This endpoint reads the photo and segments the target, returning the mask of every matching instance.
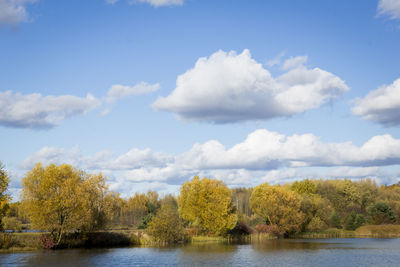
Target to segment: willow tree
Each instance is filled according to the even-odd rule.
[[[32,228],[49,231],[58,245],[61,241],[64,234],[71,230],[89,229],[90,230],[99,225],[104,210],[104,197],[106,193],[105,181],[103,175],[90,175],[69,165],[65,164],[57,166],[52,164],[44,168],[39,162],[32,170],[28,172],[22,182],[23,186],[22,197],[22,204],[32,224]]]
[[[255,187],[250,198],[250,206],[253,212],[260,217],[265,220],[266,224],[277,226],[281,234],[285,234],[300,231],[304,216],[300,209],[301,199],[296,193],[286,188],[279,186],[272,186],[267,183]]]
[[[185,220],[189,221],[194,226],[198,228],[205,233],[215,235],[219,235],[223,234],[227,231],[233,229],[237,221],[237,215],[234,211],[231,199],[231,190],[221,181],[214,179],[205,178],[201,179],[197,176],[191,181],[185,182],[181,187],[178,199],[179,215]]]

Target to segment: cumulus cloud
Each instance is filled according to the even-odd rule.
[[[395,139],[389,135],[382,135],[373,137],[360,147],[356,146],[350,142],[338,143],[324,143],[317,137],[311,134],[286,136],[275,132],[262,129],[253,132],[242,142],[228,149],[217,141],[209,141],[203,144],[195,144],[192,149],[178,157],[177,160],[182,166],[192,166],[199,169],[237,169],[241,168],[248,169],[276,169],[284,167],[302,167],[351,166],[382,166],[387,165],[400,164],[400,139]]]
[[[106,97],[106,101],[109,103],[113,103],[117,100],[131,96],[137,95],[141,95],[149,93],[156,91],[160,88],[160,84],[159,83],[153,84],[149,84],[145,82],[142,82],[134,86],[118,85],[112,85],[112,86],[107,93]]]
[[[109,151],[102,151],[92,156],[84,156],[78,148],[67,149],[50,147],[45,147],[28,157],[22,162],[21,167],[25,169],[30,169],[38,162],[45,164],[54,163],[58,164],[67,163],[91,171],[100,171],[112,177],[112,183],[129,183],[160,182],[172,185],[178,185],[195,175],[213,177],[223,180],[229,185],[242,186],[255,185],[265,181],[276,183],[286,182],[295,179],[327,177],[345,177],[352,178],[389,176],[379,170],[382,167],[400,164],[400,139],[396,139],[388,135],[374,136],[359,147],[350,142],[338,143],[325,143],[312,134],[296,135],[288,136],[262,129],[252,132],[244,141],[226,149],[222,144],[215,140],[211,140],[202,144],[196,144],[188,151],[178,155],[173,155],[146,149],[133,148],[124,154],[116,155]]]
[[[400,19],[400,1],[396,0],[379,0],[378,7],[378,15],[386,15],[391,19]]]
[[[29,4],[36,2],[36,0],[0,0],[0,24],[16,25],[22,22],[26,22],[29,21],[29,15],[25,7]]]
[[[400,77],[390,85],[384,85],[373,91],[367,94],[364,98],[360,98],[355,100],[355,105],[352,109],[352,113],[363,118],[363,119],[372,121],[380,123],[386,126],[400,126]]]
[[[73,116],[85,113],[101,104],[101,102],[89,93],[86,98],[82,98],[70,95],[54,96],[43,96],[38,93],[25,95],[18,93],[14,93],[10,90],[5,92],[0,92],[0,125],[8,127],[25,128],[50,128],[56,126],[62,121]]]
[[[237,122],[249,120],[268,119],[276,117],[288,116],[308,110],[317,108],[326,103],[336,98],[349,89],[343,80],[331,73],[318,68],[309,69],[304,64],[308,58],[300,57],[288,59],[283,66],[288,71],[275,78],[260,64],[251,57],[250,52],[246,49],[240,55],[233,51],[227,53],[221,50],[213,54],[208,58],[199,58],[194,67],[177,78],[176,87],[168,97],[159,97],[152,105],[155,110],[172,112],[182,119],[192,121],[207,121],[217,123]]]

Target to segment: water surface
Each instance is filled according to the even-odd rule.
[[[141,247],[110,249],[77,249],[53,251],[46,251],[0,254],[0,266],[400,266],[400,239],[287,239],[283,240],[269,240],[261,243],[245,244],[199,244],[159,248],[145,248]]]

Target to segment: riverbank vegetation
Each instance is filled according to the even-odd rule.
[[[321,179],[296,181],[282,185],[272,185],[265,183],[252,188],[240,188],[230,189],[220,180],[196,177],[182,185],[178,196],[168,195],[161,197],[155,192],[137,193],[127,199],[123,198],[117,193],[108,190],[105,177],[101,174],[90,174],[66,164],[43,166],[39,163],[26,174],[22,182],[23,188],[20,202],[12,202],[6,190],[10,179],[4,167],[0,165],[0,212],[1,226],[4,231],[0,236],[0,248],[60,248],[83,247],[106,247],[193,242],[205,242],[213,240],[256,240],[289,237],[319,238],[338,237],[400,237],[400,183],[388,186],[384,185],[378,186],[373,180],[365,179],[354,181],[346,179],[325,180]],[[29,228],[37,233],[16,233]]]

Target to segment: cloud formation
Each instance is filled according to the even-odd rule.
[[[224,123],[264,119],[287,116],[317,108],[341,95],[349,89],[343,80],[331,73],[318,68],[309,69],[304,65],[308,57],[297,57],[288,59],[283,65],[286,72],[274,79],[269,71],[263,68],[262,64],[256,62],[251,56],[250,52],[246,49],[240,55],[233,51],[228,53],[221,50],[213,54],[208,58],[199,58],[194,67],[178,77],[174,91],[168,97],[159,97],[152,105],[155,110],[172,112],[177,114],[179,118],[190,121],[206,121],[216,123]]]
[[[0,92],[0,125],[8,127],[23,128],[34,128],[32,129],[49,128],[54,127],[64,120],[77,115],[85,113],[101,104],[101,102],[89,93],[86,98],[82,98],[70,95],[54,96],[43,96],[38,93],[25,95],[18,93],[14,93],[10,90],[5,92]]]
[[[400,126],[400,78],[389,85],[384,85],[373,91],[367,94],[364,98],[360,98],[355,100],[355,105],[352,109],[353,115],[359,116],[364,119],[376,122],[382,124],[386,126]]]
[[[396,0],[379,0],[378,7],[378,15],[386,15],[391,19],[400,19],[400,1]]]
[[[141,95],[149,93],[156,91],[160,88],[160,84],[159,83],[153,84],[149,84],[145,82],[142,82],[134,86],[118,85],[112,85],[112,86],[107,93],[106,98],[107,103],[112,103],[120,99],[135,95]]]
[[[227,149],[219,141],[211,140],[202,144],[196,144],[188,151],[178,155],[172,155],[147,149],[141,149],[133,148],[124,154],[116,155],[109,151],[102,151],[92,156],[83,156],[78,148],[67,149],[50,147],[45,147],[28,157],[22,162],[20,167],[26,170],[31,169],[38,161],[46,165],[50,163],[60,164],[67,163],[86,170],[103,172],[113,177],[110,183],[127,183],[160,182],[171,185],[178,185],[195,175],[214,177],[223,180],[229,185],[244,186],[255,185],[266,181],[278,183],[300,178],[341,177],[359,178],[366,177],[378,177],[389,176],[382,172],[380,168],[400,164],[400,139],[396,139],[389,135],[374,136],[361,146],[356,146],[350,142],[338,143],[325,143],[312,134],[296,135],[288,136],[266,130],[260,129],[249,134],[245,140]]]
[[[26,22],[29,21],[29,15],[26,9],[26,5],[36,2],[38,0],[0,0],[0,26],[1,24],[10,25],[16,25],[22,22]]]

